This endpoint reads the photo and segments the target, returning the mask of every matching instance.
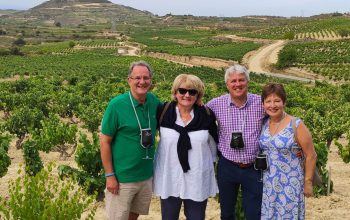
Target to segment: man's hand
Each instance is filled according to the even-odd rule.
[[[108,176],[110,177],[106,177],[106,186],[107,190],[113,194],[119,194],[119,182],[117,181],[115,176]]]

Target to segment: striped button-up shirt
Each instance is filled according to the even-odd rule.
[[[208,102],[207,106],[215,113],[218,122],[219,134],[219,141],[218,148],[222,155],[222,156],[231,161],[239,163],[252,163],[255,159],[259,149],[258,141],[264,116],[264,110],[262,105],[261,96],[249,93],[247,96],[247,101],[242,107],[238,107],[232,103],[230,94],[228,94],[215,98]],[[242,132],[245,145],[243,149],[234,149],[230,147],[232,132]]]

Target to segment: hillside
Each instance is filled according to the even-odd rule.
[[[51,8],[61,8],[69,5],[80,4],[92,4],[107,3],[111,3],[110,1],[106,0],[49,0],[51,1],[47,1],[32,8],[32,9]]]
[[[17,21],[24,21],[28,23],[40,25],[55,22],[59,22],[64,25],[71,26],[76,26],[80,24],[98,24],[111,22],[112,19],[114,22],[131,23],[148,23],[154,15],[146,11],[142,11],[129,7],[112,3],[107,0],[50,0],[25,11],[19,12],[8,17],[10,19],[14,19]]]
[[[0,9],[0,16],[2,16],[12,14],[16,12],[17,12],[17,10],[7,9],[9,10],[4,10]]]

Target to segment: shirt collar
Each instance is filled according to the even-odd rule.
[[[147,97],[148,93],[147,92],[145,103],[143,104],[137,101],[133,96],[131,92],[132,91],[129,91],[131,95],[131,98],[135,107],[142,106],[146,106],[147,104]]]
[[[233,104],[231,98],[230,94],[228,94],[227,99],[227,104],[230,108],[230,106],[234,106],[239,109],[244,108],[250,104],[251,100],[251,95],[249,92],[247,95],[247,99],[245,103],[240,107],[235,106],[234,103]]]

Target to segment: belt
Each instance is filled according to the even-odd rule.
[[[230,161],[231,163],[238,166],[238,167],[243,169],[253,167],[254,163],[248,163],[248,164],[233,162],[234,161]]]
[[[246,163],[240,163],[229,160],[222,156],[221,156],[223,159],[237,166],[242,169],[244,169],[248,168],[253,167],[254,163],[250,163],[244,164]]]

